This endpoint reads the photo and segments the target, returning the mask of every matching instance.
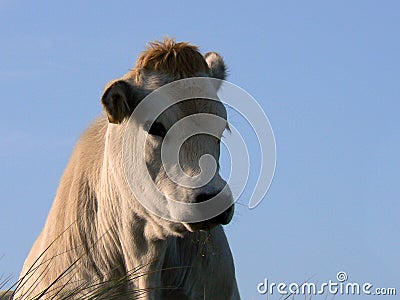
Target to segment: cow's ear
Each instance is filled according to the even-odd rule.
[[[204,57],[210,69],[210,76],[218,79],[225,80],[227,75],[227,68],[222,57],[218,53],[214,52],[207,52]]]
[[[104,109],[107,115],[109,122],[117,124],[121,123],[125,118],[128,118],[139,101],[137,93],[135,93],[135,88],[131,84],[124,80],[119,80],[109,83],[106,88],[101,99],[101,101]]]

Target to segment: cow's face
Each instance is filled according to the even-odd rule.
[[[224,131],[228,128],[226,118],[226,111],[221,102],[203,99],[192,99],[180,102],[168,108],[153,122],[144,123],[143,131],[147,132],[145,151],[145,157],[147,168],[153,181],[157,186],[159,191],[168,198],[187,203],[200,203],[216,197],[214,201],[232,200],[232,195],[226,183],[221,177],[219,172],[220,141]],[[206,222],[199,222],[185,223],[188,230],[194,230],[208,228],[218,224],[227,224],[231,220],[233,212],[233,206]]]
[[[180,75],[172,76],[164,71],[140,69],[140,74],[136,73],[132,76],[126,76],[122,79],[111,83],[107,88],[102,98],[103,105],[110,122],[127,126],[127,119],[132,115],[135,125],[132,135],[145,136],[143,148],[135,149],[134,153],[144,156],[145,163],[147,170],[136,170],[138,176],[142,176],[141,172],[147,172],[160,193],[166,198],[185,203],[201,203],[211,199],[232,203],[232,194],[226,183],[219,174],[220,141],[223,133],[228,127],[226,110],[222,103],[217,100],[216,94],[218,87],[213,81],[202,80],[200,84],[192,81],[180,81],[175,85],[167,84],[183,77],[184,71]],[[233,204],[226,209],[212,217],[191,222],[181,221],[185,228],[190,231],[205,230],[211,229],[216,225],[229,223],[233,215]],[[203,60],[207,67],[199,70],[192,76],[201,76],[225,78],[225,67],[221,57],[215,53],[209,53]],[[161,97],[153,97],[158,103],[154,101],[148,105],[146,96],[165,84],[172,87],[162,93]],[[214,100],[196,97],[192,91],[199,89]],[[155,113],[159,106],[166,106],[159,112]],[[188,99],[181,101],[176,101],[176,97]],[[134,110],[140,107],[139,113]],[[175,217],[177,212],[171,212]]]

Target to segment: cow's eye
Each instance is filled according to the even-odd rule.
[[[152,135],[161,137],[165,137],[165,136],[167,132],[165,128],[162,123],[158,122],[154,122],[148,130],[148,133]]]

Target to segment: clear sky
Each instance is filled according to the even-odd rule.
[[[257,284],[267,278],[271,282],[300,283],[312,277],[311,281],[320,283],[336,279],[337,272],[346,271],[350,282],[370,282],[376,287],[395,287],[400,294],[400,192],[399,187],[400,171],[400,1],[204,1],[198,2],[180,1],[119,1],[72,1],[61,3],[54,1],[22,1],[0,0],[0,116],[3,125],[0,129],[0,177],[1,197],[0,220],[0,274],[18,276],[25,257],[42,227],[53,199],[59,180],[76,140],[80,134],[101,111],[99,100],[104,86],[110,80],[120,76],[133,66],[137,56],[147,42],[167,35],[199,45],[202,52],[217,51],[223,55],[230,71],[229,80],[247,90],[263,107],[271,122],[277,142],[277,164],[275,178],[265,199],[257,208],[250,210],[244,205],[239,205],[233,221],[226,228],[235,260],[239,286],[243,299],[266,299],[266,295],[257,294]],[[338,296],[334,299],[363,299],[363,296]],[[268,299],[280,299],[275,293]],[[379,299],[395,299],[388,295]],[[325,299],[326,295],[312,298]]]

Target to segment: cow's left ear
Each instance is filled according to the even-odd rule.
[[[140,94],[136,89],[136,88],[126,81],[124,80],[117,80],[108,84],[105,90],[101,99],[102,104],[107,116],[110,123],[118,124],[122,122],[124,119],[129,117],[141,99]]]
[[[204,57],[210,69],[211,73],[210,76],[218,79],[225,80],[227,75],[227,68],[223,60],[222,56],[215,52],[207,52]]]

